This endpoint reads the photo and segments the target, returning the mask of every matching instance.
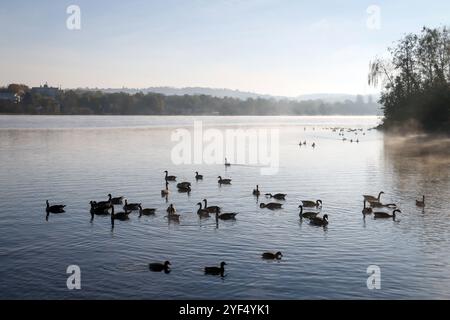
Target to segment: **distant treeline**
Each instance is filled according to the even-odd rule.
[[[384,116],[384,128],[389,129],[403,128],[418,129],[429,131],[441,131],[450,133],[450,36],[448,27],[432,29],[424,27],[420,34],[408,34],[398,41],[395,46],[389,49],[391,58],[386,60],[376,59],[371,65],[371,69],[369,73],[369,83],[376,85],[379,80],[383,81],[384,89],[379,102],[383,106]]]
[[[245,100],[226,97],[222,98],[205,95],[172,95],[168,96],[152,93],[145,94],[141,93],[132,94],[122,93],[105,93],[101,91],[71,90],[59,91],[55,97],[32,93],[25,85],[11,85],[2,90],[16,90],[21,96],[20,102],[14,101],[0,100],[0,113],[39,114],[88,115],[92,114],[101,115],[372,115],[380,113],[380,105],[372,101],[364,101],[363,96],[358,96],[354,102],[349,100],[333,103],[325,103],[320,100],[299,101],[251,98]]]

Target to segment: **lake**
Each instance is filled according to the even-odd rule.
[[[373,129],[381,120],[377,117],[285,117],[93,116],[0,116],[0,299],[23,299],[324,299],[354,298],[383,299],[450,298],[450,212],[450,164],[448,155],[435,156],[434,150],[443,149],[440,141],[411,140],[406,136],[388,137]],[[259,164],[243,163],[229,157],[232,166],[226,167],[221,163],[175,164],[171,153],[176,143],[171,138],[176,129],[193,130],[194,121],[201,121],[204,129],[215,129],[218,134],[230,129],[268,129],[278,133],[277,155],[279,161],[276,174],[263,175]],[[131,213],[129,221],[116,221],[112,230],[109,216],[97,216],[91,221],[89,200],[107,200],[108,193],[157,209],[155,216],[139,216],[138,212]],[[377,195],[382,189],[382,202],[395,202],[402,211],[394,219],[375,219],[372,215],[362,216],[363,194]],[[322,214],[329,215],[329,224],[326,228],[310,225],[307,219],[300,220],[298,205],[306,199],[323,201]],[[198,219],[196,202],[208,198],[208,205],[220,205],[225,212],[239,212],[235,221],[220,221],[217,228],[214,218]],[[167,199],[160,196],[164,185],[164,169],[177,176],[177,181],[191,181],[193,190],[188,194],[177,192],[176,183],[169,183],[170,194]],[[81,290],[69,290],[66,285],[68,265],[78,265],[81,270]],[[380,267],[381,289],[369,289],[367,268],[373,265]],[[172,263],[171,273],[149,272],[148,263],[168,260]],[[218,265],[222,260],[227,262],[224,277],[204,275],[203,267]],[[251,195],[257,183],[263,193],[287,193],[286,202]],[[50,214],[46,221],[45,203],[47,199],[52,203],[65,203],[66,213]],[[179,223],[168,223],[165,210],[172,202],[181,216]],[[284,257],[277,262],[260,259],[263,251],[281,251]],[[274,211],[260,208],[259,203],[271,201],[283,203],[283,209]],[[425,194],[426,209],[417,208],[414,202]],[[232,184],[219,186],[217,176],[232,179]],[[194,180],[195,170],[204,175],[203,180]],[[343,128],[344,142],[339,130],[333,131],[335,127]],[[307,145],[297,145],[306,139]]]

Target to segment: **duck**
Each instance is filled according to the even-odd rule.
[[[298,208],[300,208],[300,212],[299,214],[300,218],[307,218],[309,219],[317,216],[318,214],[318,212],[303,212],[303,206],[301,205],[300,204]]]
[[[219,209],[217,209],[215,217],[216,217],[216,221],[217,223],[219,219],[222,220],[235,220],[235,218],[238,213],[220,213]]]
[[[211,267],[206,267],[204,268],[204,272],[205,274],[216,275],[221,275],[223,276],[225,270],[224,267],[226,264],[227,266],[226,262],[222,261],[220,264],[220,267],[215,266]]]
[[[159,263],[157,262],[153,263],[149,263],[149,270],[155,272],[159,272],[163,271],[166,273],[170,272],[170,267],[168,267],[172,264],[168,261],[163,262],[165,263]]]
[[[165,189],[161,190],[161,196],[164,197],[168,195],[169,193],[168,186],[168,182],[166,181],[165,185]]]
[[[324,226],[328,225],[328,215],[326,214],[322,216],[324,217],[319,217],[317,216],[310,219],[310,223],[314,225],[320,226]]]
[[[262,203],[260,204],[260,208],[267,208],[271,210],[280,209],[282,208],[282,204],[278,203],[273,203],[273,202],[271,203],[267,203],[269,204]]]
[[[195,178],[197,180],[203,180],[203,175],[200,175],[196,170],[195,175],[196,173]]]
[[[225,158],[225,162],[224,165],[227,166],[231,166],[231,164],[227,162],[227,158]]]
[[[143,215],[151,215],[155,214],[156,209],[154,208],[147,208],[143,209],[141,205],[139,205],[139,217],[141,217]]]
[[[374,217],[377,218],[393,218],[395,221],[396,212],[402,213],[400,209],[396,209],[392,212],[392,214],[387,213],[389,212],[374,212]]]
[[[262,254],[262,258],[264,259],[271,260],[280,260],[283,256],[281,252],[279,251],[275,253],[271,252],[265,252]]]
[[[169,177],[167,169],[165,172],[164,170],[165,176],[165,180],[168,181],[176,181],[176,176],[170,175]]]
[[[266,193],[265,195],[270,198],[274,198],[278,200],[285,200],[285,198],[286,194],[278,193],[273,195],[270,193]]]
[[[221,208],[217,206],[209,206],[208,208],[207,203],[207,199],[203,199],[204,205],[204,210],[206,210],[211,213],[213,213],[217,211],[217,210],[221,211]]]
[[[366,200],[364,200],[363,203],[363,208],[362,213],[365,214],[371,214],[373,211],[371,207],[366,207]]]
[[[218,176],[218,180],[219,178],[218,183],[221,184],[231,184],[231,179],[222,179],[222,177],[220,176]]]
[[[310,200],[301,200],[301,201],[303,205],[303,207],[314,207],[319,208],[317,207],[322,207],[322,200],[318,199],[320,200],[316,200],[315,202]]]
[[[260,186],[256,185],[256,189],[253,189],[253,195],[258,196],[260,195],[259,187]]]
[[[198,211],[197,209],[197,214],[198,214],[200,218],[205,218],[210,217],[209,212],[208,210],[204,209],[202,209],[202,204],[203,203],[199,202],[197,204],[199,207]]]
[[[50,206],[48,200],[46,200],[46,211],[50,213],[61,213],[65,212],[64,207],[65,209],[66,205],[60,205],[62,204],[54,205]]]
[[[378,195],[378,197],[375,197],[371,195],[363,195],[364,200],[369,201],[369,202],[372,201],[378,201],[379,203],[380,199],[382,193],[383,194],[385,193],[382,191],[380,191]]]
[[[113,205],[121,205],[123,201],[124,197],[123,196],[117,197],[112,197],[111,194],[108,194],[108,198],[109,197],[112,199],[110,200]]]
[[[421,202],[420,200],[416,200],[416,206],[421,207],[425,207],[425,195],[423,195],[422,198]]]
[[[126,201],[125,199],[125,205],[123,207],[124,210],[127,211],[138,210],[140,205],[142,204],[140,203],[128,203],[127,199]]]

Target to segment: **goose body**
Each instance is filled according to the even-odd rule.
[[[299,214],[300,218],[308,218],[308,219],[316,217],[318,214],[318,212],[303,212],[303,206],[301,205],[297,208],[300,208],[300,212]]]
[[[425,207],[425,196],[423,195],[421,202],[420,200],[416,200],[416,206],[421,207]]]
[[[65,212],[64,207],[65,209],[66,205],[54,205],[50,206],[48,200],[46,200],[46,211],[50,213],[61,213]]]
[[[396,212],[402,212],[398,209],[395,209],[391,214],[387,212],[374,212],[374,217],[377,218],[391,218],[395,219],[396,215]]]
[[[303,200],[301,201],[304,208],[305,207],[315,207],[317,208],[322,206],[322,201],[320,200],[316,200],[315,202],[310,200]]]
[[[205,274],[218,275],[223,275],[225,270],[224,271],[224,267],[226,264],[225,262],[221,262],[220,267],[215,266],[211,267],[205,267],[204,270]]]
[[[170,204],[168,208],[167,207],[166,211],[169,215],[177,213],[176,212],[176,210],[174,206],[172,205],[174,204]]]
[[[178,190],[178,192],[190,192],[191,190],[190,183],[186,183],[182,184],[178,184],[177,186]]]
[[[364,200],[369,201],[369,202],[372,201],[378,201],[379,203],[380,199],[382,193],[383,194],[385,193],[382,191],[380,191],[378,195],[378,197],[375,197],[371,195],[363,195]]]
[[[231,179],[222,179],[222,177],[220,176],[218,176],[218,180],[219,178],[218,183],[221,184],[231,184]]]
[[[170,175],[168,175],[168,171],[167,170],[163,172],[165,172],[165,180],[168,181],[176,181],[176,176]]]
[[[202,180],[203,179],[203,175],[201,175],[197,172],[195,172],[196,175],[195,176],[196,180]]]
[[[169,193],[168,186],[168,182],[166,181],[165,185],[165,189],[161,190],[161,196],[164,197],[168,195]]]
[[[275,253],[271,252],[265,252],[262,254],[262,258],[264,259],[271,260],[280,260],[282,257],[283,256],[281,252],[279,251]]]
[[[144,210],[140,204],[139,207],[139,212],[140,216],[145,215],[151,215],[155,214],[156,210],[155,208],[144,208]]]
[[[395,203],[383,204],[381,202],[377,201],[368,201],[371,207],[374,208],[395,208],[398,206]]]
[[[328,216],[326,213],[323,217],[319,217],[317,216],[310,219],[310,223],[314,225],[320,226],[324,226],[328,225]]]
[[[259,187],[260,186],[256,185],[256,189],[253,189],[253,195],[258,196],[260,195]]]
[[[100,207],[109,208],[113,205],[112,202],[112,198],[111,194],[108,194],[109,199],[106,201],[94,202],[96,207]]]
[[[216,213],[216,221],[221,220],[235,220],[235,218],[238,213],[221,213],[220,215],[219,210],[217,210]]]
[[[90,203],[91,207],[90,211],[92,215],[96,214],[97,215],[108,215],[109,213],[109,206],[108,208],[102,207],[98,207],[96,206],[94,201],[91,201]]]
[[[166,273],[170,271],[170,267],[168,267],[172,264],[168,261],[163,262],[165,263],[150,263],[149,266],[149,270],[154,272],[158,272],[165,271]]]
[[[114,213],[114,207],[112,207],[111,220],[111,224],[113,229],[114,227],[114,220],[117,220],[124,221],[129,219],[129,213],[130,215],[131,211],[126,211],[122,212]]]
[[[204,210],[206,210],[211,213],[215,213],[217,210],[221,211],[221,208],[218,206],[207,206],[207,199],[203,199],[204,205]]]
[[[123,196],[117,197],[112,197],[110,193],[108,196],[111,197],[111,200],[110,200],[113,205],[121,205],[123,202],[124,197]]]
[[[204,209],[202,209],[202,203],[200,202],[196,204],[200,207],[199,208],[197,211],[197,215],[198,214],[200,218],[205,218],[210,217],[209,212],[208,210]]]
[[[128,203],[127,199],[126,201],[125,199],[125,205],[123,207],[124,210],[126,211],[139,210],[139,206],[141,206],[141,203]]]
[[[373,210],[372,209],[371,207],[366,207],[366,201],[364,200],[363,204],[363,208],[362,213],[365,214],[371,214]]]
[[[266,203],[261,203],[260,206],[260,208],[267,208],[271,210],[277,209],[281,209],[282,208],[282,204],[278,203],[272,203],[264,204]]]
[[[267,193],[266,196],[268,196],[270,198],[274,198],[278,200],[285,200],[285,198],[286,194],[279,193],[272,195],[271,193]]]

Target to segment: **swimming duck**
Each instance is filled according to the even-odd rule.
[[[218,180],[219,178],[218,183],[221,184],[231,184],[231,179],[222,179],[222,177],[220,176],[218,176]]]
[[[227,265],[226,262],[221,262],[220,265],[220,267],[215,266],[213,267],[205,267],[204,270],[205,274],[217,275],[221,275],[223,276],[225,269],[224,271],[224,266]]]
[[[271,210],[277,209],[281,209],[282,208],[282,204],[278,203],[272,203],[264,204],[266,203],[261,203],[260,206],[260,208],[267,208]]]
[[[202,204],[203,203],[199,202],[197,204],[199,207],[198,211],[197,209],[197,214],[198,214],[200,218],[205,218],[210,217],[209,212],[208,210],[204,209],[202,209]]]
[[[139,205],[139,217],[143,215],[151,215],[155,214],[156,209],[154,208],[147,208],[143,209],[141,205]]]
[[[299,214],[300,218],[307,218],[309,219],[317,216],[318,214],[318,212],[303,212],[303,206],[301,205],[300,204],[298,208],[300,208],[300,212]]]
[[[374,212],[374,217],[377,218],[393,218],[395,221],[396,212],[402,213],[401,212],[401,210],[397,209],[396,209],[391,213],[393,214],[390,214],[386,212]]]
[[[150,263],[149,266],[149,270],[155,272],[159,272],[163,271],[166,273],[170,272],[170,267],[168,267],[172,264],[168,261],[163,262],[165,263]]]
[[[285,198],[286,194],[278,193],[273,195],[270,193],[266,193],[265,195],[270,198],[274,198],[278,200],[285,200]]]
[[[204,205],[204,210],[206,210],[211,213],[215,213],[217,210],[221,211],[221,208],[217,206],[207,206],[207,199],[203,199]]]
[[[253,195],[258,196],[260,195],[259,187],[260,186],[256,185],[256,189],[253,189]]]
[[[303,207],[314,207],[319,208],[317,207],[322,207],[322,201],[320,200],[316,200],[315,202],[310,200],[301,200],[301,201],[303,205]]]
[[[54,205],[50,206],[48,200],[46,200],[46,211],[52,213],[62,213],[66,211],[64,209],[66,205]]]
[[[416,200],[416,206],[421,207],[425,207],[425,197],[423,194],[422,201],[418,200]]]
[[[382,194],[384,194],[383,190],[382,192],[381,190],[378,195],[378,197],[375,197],[371,195],[363,195],[364,200],[369,201],[376,201],[380,202],[381,193]]]
[[[279,251],[275,253],[269,252],[265,252],[262,254],[262,258],[264,259],[273,260],[280,260],[282,257],[283,256],[281,252]]]
[[[322,216],[324,217],[319,217],[317,216],[310,219],[310,223],[314,225],[320,226],[324,226],[328,225],[328,215],[326,214]]]
[[[203,175],[200,175],[196,170],[195,175],[196,173],[195,178],[197,180],[202,180],[203,179]]]
[[[123,207],[124,210],[126,211],[139,210],[139,205],[140,207],[141,203],[128,203],[127,199],[126,201],[125,199],[125,205]]]
[[[168,181],[176,181],[176,176],[170,175],[169,177],[167,169],[165,172],[164,170],[165,176],[165,180]]]

